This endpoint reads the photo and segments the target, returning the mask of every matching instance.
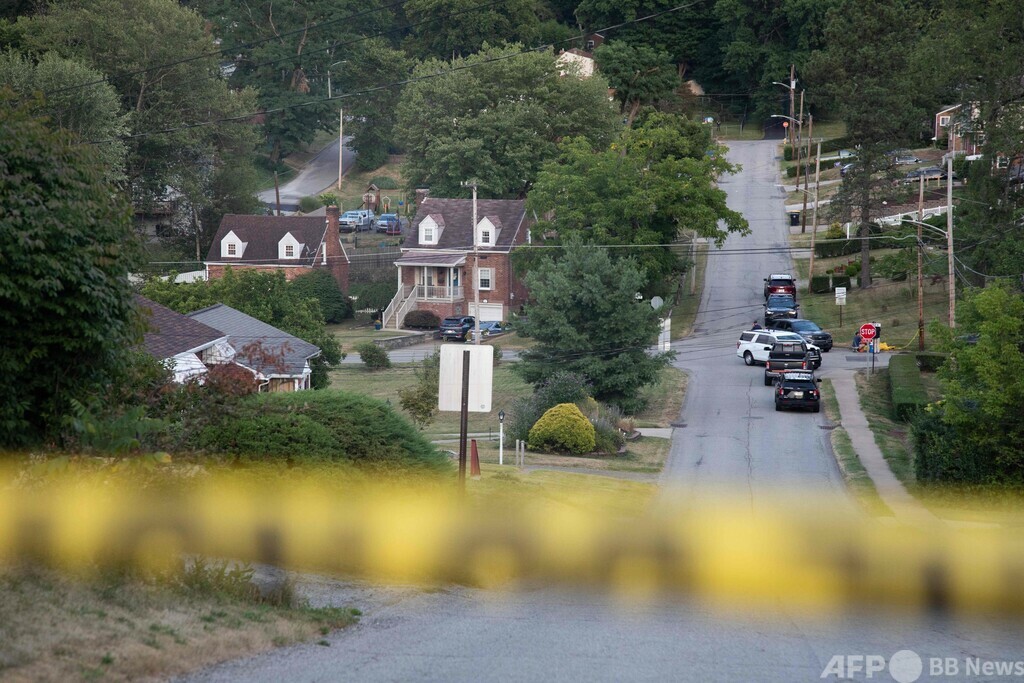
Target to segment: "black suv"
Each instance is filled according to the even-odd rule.
[[[766,326],[772,327],[775,320],[779,318],[787,318],[794,319],[798,317],[798,312],[799,304],[796,303],[794,296],[786,294],[770,294],[764,305],[764,321]]]
[[[789,331],[799,335],[812,344],[818,347],[824,352],[830,351],[833,346],[833,337],[829,332],[825,331],[812,321],[805,319],[797,318],[795,319],[777,319],[773,321],[772,328],[776,330]]]
[[[820,411],[820,390],[818,386],[821,380],[809,372],[784,372],[776,379],[774,397],[776,411],[780,411],[786,408],[809,408],[816,413]]]
[[[453,317],[445,318],[440,325],[440,336],[444,341],[453,340],[466,341],[470,336],[475,325],[475,319],[471,316],[457,316]]]

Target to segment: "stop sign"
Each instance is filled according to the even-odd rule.
[[[860,335],[863,340],[870,340],[874,338],[876,334],[876,328],[870,323],[866,323],[860,327],[859,332]]]

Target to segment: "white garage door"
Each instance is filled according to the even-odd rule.
[[[480,317],[481,322],[501,322],[504,320],[503,313],[503,304],[482,304],[479,305],[480,311]],[[475,304],[470,303],[470,314],[474,316],[476,308]]]

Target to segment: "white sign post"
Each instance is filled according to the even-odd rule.
[[[836,287],[835,290],[836,305],[840,307],[839,312],[840,317],[839,325],[841,328],[843,324],[842,322],[843,308],[846,304],[847,287]]]
[[[438,409],[442,411],[460,411],[459,485],[464,491],[465,485],[466,454],[468,419],[468,412],[490,412],[492,399],[493,369],[493,347],[488,345],[466,345],[444,344],[441,348],[439,375]]]

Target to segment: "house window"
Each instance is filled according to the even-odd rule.
[[[950,117],[951,116],[945,115],[939,117],[939,127],[946,127],[949,125]]]
[[[491,240],[490,236],[491,234],[489,230],[482,230],[480,234],[481,235],[480,240],[481,245],[491,245]]]
[[[236,244],[234,243],[229,243],[227,246],[227,254],[230,256],[235,256],[236,254]]]
[[[586,43],[586,51],[593,51],[595,47],[595,41],[593,40],[587,40]]]
[[[478,272],[478,288],[481,290],[491,290],[493,281],[493,268],[480,268]]]
[[[422,241],[427,244],[435,242],[435,234],[433,225],[423,225],[422,228]]]
[[[285,258],[294,258],[294,245],[285,245]]]
[[[1009,157],[1003,156],[996,156],[996,168],[1001,169],[1005,169],[1009,167]]]

